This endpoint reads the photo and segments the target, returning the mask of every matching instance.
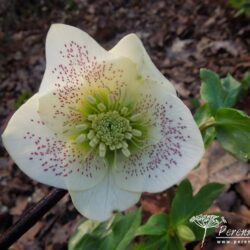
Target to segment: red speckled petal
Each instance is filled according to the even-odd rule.
[[[103,161],[91,155],[86,156],[84,153],[69,142],[65,141],[52,131],[45,126],[44,122],[41,121],[37,112],[38,104],[39,94],[36,94],[17,110],[10,120],[2,136],[3,143],[9,153],[18,166],[23,171],[29,176],[34,179],[45,184],[60,188],[75,190],[83,190],[95,186],[105,175],[107,169]]]
[[[61,24],[53,24],[49,30],[46,41],[46,70],[40,87],[39,92],[46,92],[48,89],[60,86],[64,86],[67,84],[73,83],[76,84],[80,80],[79,76],[83,77],[85,75],[93,68],[96,63],[96,57],[100,60],[105,59],[103,58],[111,57],[106,50],[105,50],[92,38],[88,34],[81,30],[72,26]]]
[[[116,182],[120,187],[130,191],[141,192],[158,192],[164,190],[178,182],[187,175],[188,172],[198,164],[204,152],[204,147],[202,137],[190,111],[181,100],[174,95],[165,94],[164,87],[155,85],[150,90],[150,86],[144,91],[146,96],[141,103],[140,109],[146,111],[151,114],[152,140],[148,147],[142,149],[137,153],[129,157],[118,161],[117,167],[115,171],[116,175]]]
[[[83,99],[92,94],[94,95],[99,91],[105,89],[109,96],[113,96],[115,98],[120,98],[122,95],[125,89],[131,93],[135,89],[138,84],[135,64],[126,58],[118,58],[116,59],[99,62],[97,64],[88,74],[88,76],[83,77],[77,82],[69,82],[63,86],[59,86],[41,94],[41,98],[39,100],[39,113],[42,119],[46,124],[50,128],[56,132],[61,133],[82,121],[82,119],[86,119],[79,110],[83,108],[82,103]]]

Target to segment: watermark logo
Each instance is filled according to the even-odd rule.
[[[221,225],[219,229],[218,234],[216,237],[217,243],[220,244],[235,244],[233,245],[240,244],[250,244],[250,229],[243,229],[237,228],[239,229],[233,229],[229,228],[225,225]]]
[[[202,238],[202,243],[201,247],[203,247],[204,246],[206,234],[208,229],[211,228],[219,228],[220,224],[223,223],[227,223],[226,219],[217,215],[207,215],[199,214],[201,215],[193,216],[190,220],[191,223],[194,223],[198,226],[204,229],[203,240]]]
[[[206,235],[209,228],[217,228],[217,233],[216,238],[217,244],[223,245],[224,244],[250,244],[250,229],[234,229],[228,228],[226,219],[222,216],[222,217],[218,215],[207,215],[199,214],[201,215],[194,216],[189,220],[191,223],[195,223],[199,227],[204,229],[204,235],[203,233],[202,243],[201,247],[203,247],[205,242]]]

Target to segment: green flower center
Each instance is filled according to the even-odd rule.
[[[81,107],[79,111],[82,115],[82,122],[78,124],[70,130],[70,137],[74,144],[81,146],[89,151],[94,151],[101,157],[106,158],[109,162],[114,160],[117,154],[122,154],[126,157],[129,157],[132,153],[141,148],[145,145],[145,140],[148,134],[148,122],[144,115],[136,110],[136,102],[127,97],[126,101],[115,100],[104,93],[95,96],[91,95],[86,97],[82,102]]]
[[[113,148],[117,148],[118,149],[122,147],[122,142],[123,142],[125,138],[125,134],[130,132],[132,129],[129,120],[123,117],[116,111],[110,111],[104,114],[102,113],[96,116],[92,123],[92,127],[96,134],[96,137],[112,150]]]

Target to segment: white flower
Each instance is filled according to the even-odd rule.
[[[111,51],[106,51],[95,42],[89,35],[78,29],[67,25],[55,24],[49,30],[46,42],[46,51],[47,67],[39,91],[15,112],[2,136],[4,145],[18,166],[29,176],[38,181],[55,187],[69,190],[73,202],[78,211],[88,218],[99,220],[105,220],[109,218],[114,210],[122,210],[126,209],[138,201],[142,192],[158,192],[168,188],[182,179],[199,161],[204,151],[202,138],[189,110],[176,95],[174,87],[157,69],[152,62],[138,37],[133,34],[127,35]]]

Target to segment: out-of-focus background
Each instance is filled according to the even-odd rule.
[[[164,75],[173,82],[182,100],[194,111],[199,94],[200,83],[199,76],[199,69],[205,67],[213,70],[222,76],[231,73],[236,79],[241,80],[244,73],[250,70],[250,18],[243,15],[237,15],[237,10],[233,9],[226,0],[149,0],[145,1],[135,0],[119,0],[115,1],[105,0],[43,0],[0,0],[0,119],[1,133],[8,118],[23,101],[38,90],[45,68],[45,40],[47,31],[52,23],[65,23],[81,28],[97,40],[104,48],[109,49],[121,38],[128,33],[134,32],[141,38],[152,59]],[[249,164],[239,162],[221,149],[215,142],[205,156],[199,168],[189,175],[195,190],[209,181],[218,181],[227,184],[227,191],[222,195],[211,209],[211,211],[222,211],[229,221],[232,228],[242,228],[250,225],[250,197]],[[0,141],[0,233],[17,220],[25,210],[31,206],[48,193],[50,188],[31,180],[20,171],[9,157]],[[81,217],[74,208],[67,195],[40,221],[10,249],[26,250],[55,249],[67,249],[67,241]],[[169,211],[168,196],[164,192],[160,194],[144,194],[141,203],[144,209],[145,219],[149,214],[161,211]],[[245,245],[217,245],[214,238],[208,238],[208,242],[203,249],[228,250],[240,249],[245,250],[250,249],[250,244]],[[250,115],[250,93],[239,102],[238,106]],[[188,249],[200,249],[198,244],[191,244]]]

